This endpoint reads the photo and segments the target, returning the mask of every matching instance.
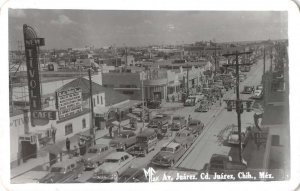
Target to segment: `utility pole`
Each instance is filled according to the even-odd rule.
[[[145,116],[144,112],[145,114],[144,109],[145,109],[144,106],[145,108],[144,101],[145,103],[144,94],[144,83],[143,85],[144,77],[144,71],[141,72],[142,76],[141,75],[142,79],[141,81],[142,91],[142,126],[141,133],[144,128],[145,122],[145,118],[144,120]]]
[[[90,67],[88,70],[89,79],[90,93],[90,102],[91,108],[90,106],[91,110],[91,116],[90,131],[90,135],[91,135],[93,139],[93,143],[95,144],[95,138],[94,123],[94,112],[93,97],[92,87],[91,72],[92,69]]]
[[[187,91],[186,100],[189,95],[189,67],[187,63]]]
[[[235,53],[231,54],[224,54],[223,56],[227,57],[228,56],[235,56],[236,64],[229,65],[226,66],[233,66],[235,65],[236,69],[236,101],[235,99],[236,105],[237,119],[239,142],[239,159],[241,163],[244,163],[244,161],[242,157],[242,148],[241,131],[241,107],[243,107],[243,100],[240,100],[239,91],[239,65],[251,65],[249,64],[240,64],[238,63],[239,57],[239,55],[249,54],[253,52],[240,52],[236,51]]]

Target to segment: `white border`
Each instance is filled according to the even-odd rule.
[[[241,0],[178,0],[108,0],[104,1],[90,0],[79,1],[65,0],[20,0],[4,1],[1,1],[1,32],[0,36],[1,48],[0,60],[1,66],[1,89],[0,94],[1,98],[0,133],[0,157],[0,171],[1,175],[0,180],[1,181],[0,190],[3,185],[5,190],[50,190],[54,189],[59,190],[100,190],[161,190],[184,190],[188,189],[195,190],[218,189],[265,190],[294,190],[300,182],[300,168],[299,163],[300,159],[299,150],[299,133],[297,119],[299,116],[299,88],[299,41],[300,27],[299,10],[294,2],[287,0],[253,0],[249,1]],[[57,184],[49,185],[32,184],[18,185],[9,185],[10,170],[8,165],[10,162],[9,158],[10,154],[9,149],[9,128],[7,128],[9,123],[8,90],[8,25],[8,8],[29,8],[52,9],[99,9],[122,10],[250,10],[288,10],[289,24],[288,22],[290,77],[290,116],[291,146],[291,169],[292,177],[290,181],[268,182],[254,182],[215,183],[173,183],[119,184],[115,185],[111,184],[88,184],[62,185]]]

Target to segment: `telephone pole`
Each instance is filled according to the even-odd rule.
[[[244,161],[242,157],[242,148],[241,131],[241,107],[243,107],[243,100],[240,100],[239,89],[239,66],[242,65],[251,65],[249,64],[240,64],[238,63],[239,57],[239,55],[251,54],[253,52],[240,52],[236,51],[235,53],[229,54],[224,54],[222,55],[226,57],[231,56],[235,56],[236,64],[226,65],[229,66],[235,66],[236,72],[236,101],[235,99],[236,105],[237,119],[239,142],[239,159],[241,163],[244,163]]]
[[[90,98],[91,112],[91,116],[90,131],[90,135],[91,135],[93,139],[93,143],[95,144],[95,136],[94,121],[94,112],[93,97],[92,87],[91,72],[92,69],[90,67],[88,70],[89,79],[90,93]]]

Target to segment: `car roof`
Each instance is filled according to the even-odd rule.
[[[108,145],[102,144],[97,144],[95,145],[90,147],[89,149],[94,149],[95,147],[95,149],[108,147]]]
[[[194,122],[200,122],[202,121],[195,119],[193,119],[189,121],[191,122],[189,123]]]
[[[148,136],[152,135],[156,133],[154,129],[147,129],[143,130],[140,134],[139,132],[138,137],[141,136]]]
[[[104,159],[119,159],[123,156],[126,155],[130,155],[126,152],[114,152],[110,154]]]
[[[120,134],[131,134],[135,132],[131,131],[120,131],[119,135]]]
[[[171,142],[169,143],[162,144],[164,145],[162,147],[174,148],[178,146],[179,145],[181,145],[179,143]]]
[[[76,164],[76,158],[73,158],[66,160],[53,164],[52,167],[65,167],[71,164]]]
[[[242,132],[246,131],[249,126],[250,128],[250,125],[242,125],[241,128],[241,132]],[[238,126],[234,125],[236,126],[233,126],[232,130],[234,131],[238,131]]]

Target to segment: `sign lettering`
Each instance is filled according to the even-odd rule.
[[[45,111],[39,110],[41,111],[33,111],[32,113],[32,117],[35,119],[40,119],[55,120],[56,118],[56,111]]]

